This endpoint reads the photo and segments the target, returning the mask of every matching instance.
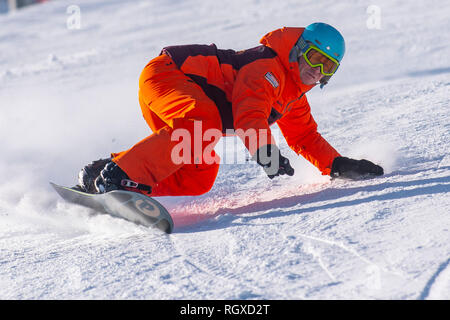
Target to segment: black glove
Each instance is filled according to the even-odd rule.
[[[384,174],[383,168],[369,161],[364,159],[360,160],[356,160],[345,157],[336,157],[332,164],[331,173],[331,177],[336,178],[343,178],[355,180],[370,178]]]
[[[293,176],[294,170],[291,166],[288,159],[282,156],[277,146],[272,144],[268,144],[260,148],[255,154],[253,158],[258,164],[262,166],[265,172],[271,180],[276,176],[285,175]]]

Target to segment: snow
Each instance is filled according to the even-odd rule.
[[[371,1],[271,1],[255,0],[201,1],[61,0],[33,6],[0,17],[0,298],[5,299],[450,299],[450,110],[449,3],[440,1],[377,0],[381,29],[371,28]],[[166,45],[193,43],[216,43],[219,48],[241,49],[254,47],[265,33],[283,26],[304,26],[315,21],[326,21],[341,30],[347,42],[347,53],[339,70],[324,90],[314,89],[307,95],[320,131],[339,152],[353,158],[366,158],[384,166],[386,175],[375,179],[356,182],[331,180],[289,149],[276,127],[275,132],[282,150],[296,169],[295,176],[269,180],[255,163],[222,164],[215,186],[208,194],[199,197],[159,198],[174,213],[175,233],[168,235],[62,202],[47,182],[74,185],[79,169],[88,162],[125,149],[149,134],[137,103],[137,80],[144,65]],[[231,157],[244,151],[241,143],[225,137],[216,149],[222,156]],[[80,8],[79,30],[74,22],[73,4]]]

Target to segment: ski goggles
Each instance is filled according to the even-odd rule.
[[[302,54],[307,64],[313,68],[320,66],[321,74],[327,76],[331,76],[335,73],[339,66],[339,62],[335,59],[315,46],[310,45],[308,49]]]

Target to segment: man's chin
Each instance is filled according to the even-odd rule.
[[[300,76],[301,80],[302,80],[303,84],[308,85],[312,85],[316,83],[318,81],[314,81],[314,79],[310,76],[306,74],[307,75]]]
[[[306,85],[312,85],[316,83],[316,81],[314,81],[310,79],[302,82]]]

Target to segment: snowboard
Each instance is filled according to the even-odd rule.
[[[72,188],[58,185],[50,182],[51,185],[60,196],[68,202],[90,208],[99,213],[104,213],[127,220],[140,225],[157,228],[169,234],[173,231],[173,222],[172,218],[166,209],[159,202],[152,198],[139,193],[122,190],[116,190],[102,194],[92,194],[80,191],[74,187]]]

